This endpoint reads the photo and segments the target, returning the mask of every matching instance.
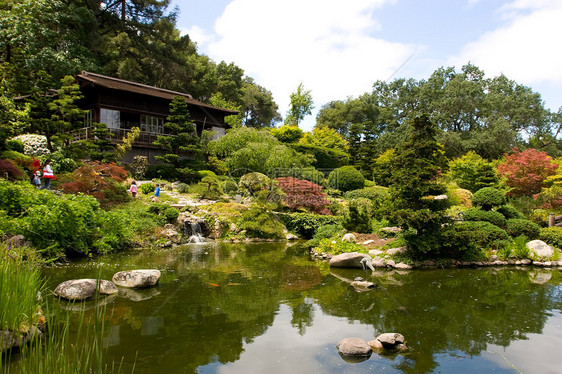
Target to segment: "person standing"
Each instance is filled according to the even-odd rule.
[[[133,180],[130,187],[129,192],[131,193],[133,198],[135,198],[137,194],[138,190],[136,183],[137,182]]]
[[[50,190],[50,188],[51,180],[55,178],[54,175],[53,171],[50,165],[51,160],[47,160],[45,163],[43,167],[43,171],[44,185],[40,188]]]
[[[160,185],[158,184],[156,184],[156,187],[154,193],[154,201],[159,202],[160,190]]]
[[[31,182],[36,188],[40,188],[41,187],[40,172],[41,171],[37,171],[33,173],[33,177]]]

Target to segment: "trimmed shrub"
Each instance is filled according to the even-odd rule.
[[[13,151],[24,154],[24,142],[18,139],[10,139],[5,142],[5,147],[7,151]]]
[[[346,230],[354,232],[363,233],[372,233],[371,221],[369,215],[365,209],[359,209],[356,202],[352,202],[342,220],[342,225]]]
[[[2,152],[1,157],[3,159],[8,159],[14,161],[17,165],[21,167],[30,168],[33,162],[33,158],[22,153],[15,151],[11,151],[10,150]]]
[[[239,190],[238,185],[235,181],[231,179],[227,179],[222,183],[222,187],[223,191],[227,194],[234,194],[238,192]]]
[[[506,231],[510,236],[515,237],[525,235],[529,240],[533,240],[538,238],[540,233],[540,227],[535,223],[526,219],[519,219],[515,218],[513,219],[508,219],[506,225]]]
[[[505,194],[501,191],[495,188],[491,187],[486,187],[481,189],[474,193],[472,200],[473,205],[480,207],[484,210],[489,210],[496,206],[501,206],[505,204]]]
[[[320,215],[305,213],[279,213],[278,216],[288,230],[301,237],[309,239],[314,236],[320,226],[332,224],[336,225],[340,224],[341,218],[336,216]]]
[[[351,166],[344,166],[339,168],[332,171],[329,175],[328,179],[330,187],[333,188],[338,189],[344,192],[363,188],[365,184],[365,179],[361,172],[358,171],[355,167]]]
[[[502,214],[507,219],[525,219],[526,217],[516,208],[511,205],[507,204],[497,208],[496,211]]]
[[[469,221],[451,225],[442,231],[442,239],[443,247],[448,250],[451,254],[457,254],[462,256],[463,253],[470,253],[481,248],[486,248],[490,247],[495,248],[504,244],[509,237],[506,231],[488,222],[482,221]]]
[[[217,178],[217,176],[213,171],[207,170],[200,170],[196,172],[201,180],[202,179],[206,177],[212,177]]]
[[[541,228],[539,234],[539,239],[545,242],[550,245],[562,249],[562,227],[550,227],[546,228]]]
[[[239,226],[244,230],[246,230],[246,236],[250,237],[272,239],[280,239],[285,238],[284,230],[286,230],[284,226],[274,214],[259,207],[255,206],[242,213],[242,220]]]
[[[252,196],[259,191],[267,188],[271,182],[269,178],[265,174],[254,172],[243,175],[240,179],[239,184],[240,188],[241,188],[248,192],[249,195]]]
[[[463,219],[466,221],[484,221],[489,222],[499,227],[504,228],[506,227],[506,218],[500,213],[496,211],[489,211],[483,210],[476,208],[470,208],[466,210],[465,209]]]
[[[317,169],[332,169],[347,165],[349,164],[349,155],[345,152],[335,149],[312,145],[298,144],[287,144],[293,149],[304,154],[313,156],[315,160],[311,165]]]

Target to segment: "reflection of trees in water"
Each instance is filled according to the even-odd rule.
[[[432,355],[458,350],[470,355],[478,355],[490,344],[508,346],[513,340],[524,339],[528,333],[541,333],[550,311],[560,306],[562,299],[560,292],[555,288],[531,282],[529,272],[525,270],[484,268],[480,269],[422,270],[405,273],[387,272],[373,280],[379,285],[371,292],[358,294],[350,287],[333,278],[332,285],[315,290],[313,296],[324,312],[331,315],[340,316],[373,325],[377,332],[401,332],[415,351],[399,364],[399,368],[405,372],[431,372],[437,365]],[[354,277],[352,271],[346,277]]]

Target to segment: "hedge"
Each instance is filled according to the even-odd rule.
[[[322,215],[303,213],[278,213],[279,218],[290,232],[292,232],[300,237],[309,239],[314,236],[320,226],[328,225],[332,224],[337,225],[341,224],[341,216]]]

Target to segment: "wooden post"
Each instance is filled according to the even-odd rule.
[[[552,227],[554,227],[556,222],[555,221],[555,215],[554,213],[550,213],[549,216],[549,225],[547,226]]]

